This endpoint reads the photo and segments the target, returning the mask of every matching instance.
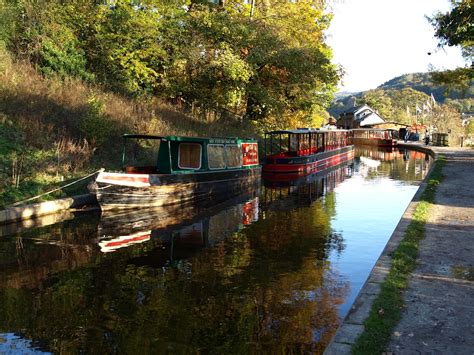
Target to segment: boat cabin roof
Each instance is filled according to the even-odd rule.
[[[177,136],[162,136],[139,134],[123,134],[123,138],[128,139],[128,138],[135,139],[160,139],[164,141],[192,142],[203,142],[211,144],[234,144],[240,141],[256,141],[256,139],[252,138],[223,137],[199,137]]]
[[[278,130],[265,132],[265,134],[269,135],[286,134],[301,134],[316,133],[337,132],[342,132],[347,131],[349,130],[337,129],[329,129],[309,128],[297,128],[299,129],[289,130]]]
[[[356,129],[352,129],[352,131],[398,131],[397,129],[387,128],[386,129],[382,128],[354,128]]]

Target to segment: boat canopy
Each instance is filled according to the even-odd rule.
[[[284,155],[299,156],[312,154],[337,149],[348,145],[349,130],[331,129],[299,128],[292,130],[278,130],[265,132],[265,136],[264,153],[266,157],[276,155],[282,156]]]
[[[312,128],[298,128],[300,129],[288,130],[278,130],[265,132],[265,134],[305,134],[313,132],[317,132],[319,130]]]
[[[377,132],[384,131],[398,131],[397,129],[387,128],[389,129],[379,128],[353,128],[355,129],[351,129],[351,131],[372,131]]]
[[[302,134],[315,133],[336,132],[347,131],[349,130],[335,129],[329,129],[309,128],[297,128],[299,129],[289,130],[280,130],[268,131],[264,133],[267,135],[271,135],[290,134]]]
[[[352,133],[353,138],[374,139],[394,139],[398,138],[398,130],[392,129],[354,129],[353,128]]]

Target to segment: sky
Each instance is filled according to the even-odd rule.
[[[434,29],[426,19],[425,15],[431,16],[438,11],[446,12],[450,9],[449,0],[328,0],[330,6],[333,10],[334,16],[327,34],[327,42],[333,49],[333,62],[342,65],[346,73],[342,83],[339,87],[339,91],[357,92],[372,89],[397,76],[408,73],[421,72],[428,72],[430,64],[438,69],[452,69],[465,64],[459,48],[447,47],[441,49],[437,48],[438,41],[434,36]]]

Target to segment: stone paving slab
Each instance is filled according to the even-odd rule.
[[[355,324],[361,325],[368,316],[370,312],[373,302],[377,296],[377,294],[372,294],[362,293],[364,294],[359,294],[359,296],[352,306],[346,319],[346,323]],[[380,285],[378,284],[370,284],[373,285]]]
[[[337,333],[335,337],[335,341],[338,343],[347,344],[351,344],[355,342],[355,341],[358,337],[363,332],[364,328],[362,325],[356,324],[344,323],[340,328]]]

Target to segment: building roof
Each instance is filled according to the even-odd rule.
[[[360,122],[360,126],[366,126],[384,122],[383,118],[379,116],[376,112],[372,112],[362,117],[355,119]]]
[[[342,114],[354,113],[352,114],[354,114],[363,108],[366,107],[371,110],[374,111],[371,107],[366,104],[364,104],[362,105],[356,106],[344,111]]]

